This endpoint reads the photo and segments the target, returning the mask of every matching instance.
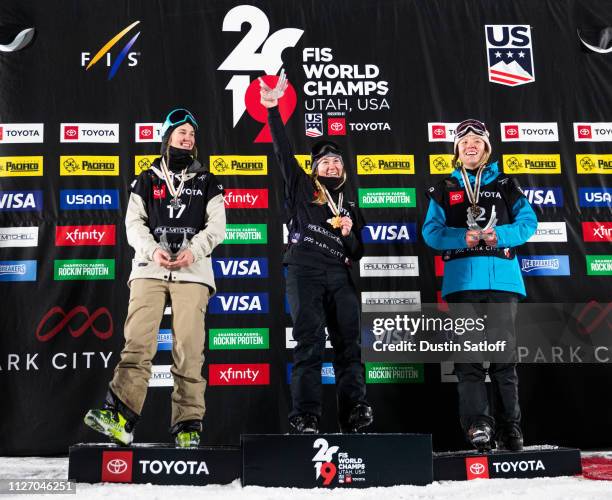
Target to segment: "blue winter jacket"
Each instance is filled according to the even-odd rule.
[[[477,256],[454,259],[445,263],[442,291],[443,297],[451,293],[466,290],[497,290],[511,292],[526,296],[525,288],[517,258],[509,260],[493,256]],[[430,247],[440,251],[467,248],[465,237],[468,228],[450,227],[446,225],[446,216],[442,207],[431,198],[422,231],[423,238]],[[526,242],[537,230],[537,218],[526,197],[522,197],[517,200],[512,208],[512,223],[495,226],[498,239],[498,247],[516,247]],[[483,186],[495,180],[499,175],[498,164],[494,162],[486,166],[481,181]],[[457,170],[451,175],[464,187],[461,175]],[[472,186],[476,177],[468,170],[468,177]]]

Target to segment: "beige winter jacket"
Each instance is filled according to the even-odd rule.
[[[182,281],[203,283],[211,288],[211,296],[216,290],[211,259],[211,254],[214,248],[225,239],[226,220],[223,196],[220,194],[211,199],[207,204],[205,216],[206,227],[198,233],[190,240],[189,248],[193,254],[195,259],[192,265],[177,270],[169,271],[153,261],[152,257],[155,250],[161,248],[152,235],[147,224],[148,218],[143,199],[137,194],[131,192],[128,204],[126,216],[126,228],[128,244],[136,250],[128,283],[137,278],[148,278],[172,281]]]

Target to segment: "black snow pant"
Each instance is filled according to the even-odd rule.
[[[293,351],[293,363],[291,383],[292,409],[289,418],[303,414],[313,414],[320,418],[322,390],[321,371],[326,342],[325,327],[326,325],[334,352],[334,367],[338,406],[338,418],[340,425],[346,424],[351,410],[356,403],[367,403],[364,375],[364,366],[361,361],[360,322],[359,299],[348,269],[339,266],[325,269],[289,264],[286,283],[287,295],[293,322],[293,337],[297,343]]]
[[[459,412],[462,429],[466,432],[476,423],[486,423],[499,432],[514,424],[519,425],[521,416],[518,393],[518,378],[516,370],[516,363],[490,363],[487,369],[482,363],[455,363],[455,373],[458,379]],[[496,305],[495,330],[495,338],[490,339],[487,331],[487,340],[494,341],[500,339],[508,340],[515,345],[516,340],[515,325],[518,297],[515,293],[490,290],[480,290],[476,291],[465,291],[452,293],[446,296],[447,302],[473,304],[475,314],[483,314],[485,310],[483,304],[491,303],[508,305],[500,309]],[[491,380],[490,395],[485,382],[487,372]]]

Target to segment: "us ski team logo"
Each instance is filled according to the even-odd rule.
[[[531,27],[527,25],[485,25],[488,65],[489,82],[510,86],[515,86],[533,82],[535,79],[531,33]]]

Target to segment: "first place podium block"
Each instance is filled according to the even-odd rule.
[[[105,443],[100,444],[78,444],[69,448],[69,478],[78,482],[89,483],[109,482],[130,483],[147,483],[167,485],[188,485],[229,484],[240,477],[241,459],[241,451],[239,447],[202,447],[187,449],[181,449],[165,444],[135,444],[130,447],[122,447]]]
[[[311,434],[307,435],[241,435],[243,453],[242,486],[295,487],[303,488],[324,487],[372,487],[402,485],[425,485],[433,482],[432,451],[431,435],[409,434]]]

